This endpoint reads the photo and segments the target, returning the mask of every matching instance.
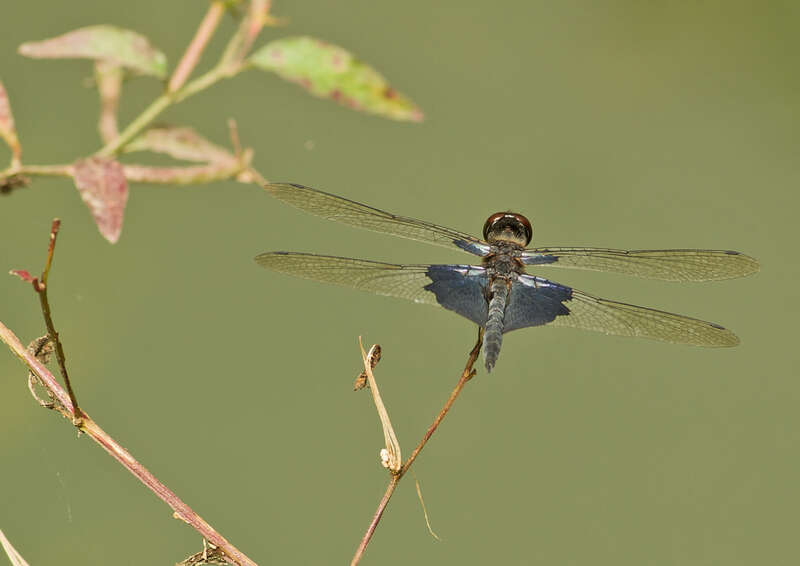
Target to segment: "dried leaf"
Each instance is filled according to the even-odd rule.
[[[236,160],[233,154],[227,150],[210,142],[192,129],[187,127],[165,127],[152,127],[125,147],[125,151],[149,151],[166,154],[174,158],[189,161],[211,163],[228,163]]]
[[[28,271],[24,270],[9,270],[9,274],[17,276],[24,281],[29,283],[34,281],[35,277],[31,275]]]
[[[19,54],[35,58],[85,58],[108,61],[146,75],[151,75],[161,78],[166,76],[167,62],[164,54],[150,45],[146,37],[130,30],[107,25],[96,25],[78,29],[53,38],[40,41],[23,43],[18,49]]]
[[[250,58],[251,64],[263,70],[273,71],[285,79],[299,84],[316,96],[333,99],[343,105],[356,110],[378,114],[391,119],[409,121],[421,121],[424,115],[415,104],[389,86],[385,78],[371,67],[354,58],[352,54],[343,48],[309,37],[290,37],[271,42],[258,49]]]
[[[125,205],[128,197],[128,187],[122,165],[112,159],[97,157],[92,157],[75,162],[74,167],[74,180],[81,197],[89,208],[101,234],[111,243],[116,243],[119,238],[121,232]]]
[[[34,372],[29,370],[28,373],[28,384],[29,390],[33,397],[41,406],[50,409],[54,409],[56,402],[56,398],[53,392],[48,389]],[[27,349],[41,364],[48,365],[55,349],[55,343],[48,333],[35,339],[29,343]],[[42,398],[38,390],[42,390],[47,395],[47,399]]]
[[[18,188],[27,187],[30,182],[29,178],[20,174],[13,174],[0,179],[0,195],[4,195],[9,194]]]
[[[35,339],[29,343],[27,349],[38,361],[44,365],[48,365],[55,349],[55,344],[48,333]]]
[[[204,540],[204,550],[190,556],[186,559],[176,564],[176,566],[199,566],[207,564],[224,565],[233,564],[227,557],[222,550],[211,543]]]
[[[21,152],[9,99],[6,90],[0,80],[0,136],[10,148],[15,159],[19,159]]]
[[[369,353],[365,352],[359,336],[359,342],[364,368],[372,395],[383,429],[385,446],[380,452],[382,465],[388,469],[394,474],[398,474],[402,466],[402,459],[400,446],[395,433],[386,408],[382,400],[372,369],[380,358],[380,346],[376,344],[372,346]]]
[[[380,346],[376,344],[370,351],[370,355],[369,359],[370,367],[374,370],[381,358],[382,354],[382,350]],[[363,370],[357,377],[354,382],[354,391],[357,391],[369,385],[366,370]]]

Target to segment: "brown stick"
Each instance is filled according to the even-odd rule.
[[[254,562],[229,542],[162,483],[85,413],[81,412],[81,419],[78,428],[89,436],[154,493],[174,510],[175,516],[189,524],[207,540],[222,549],[229,558],[239,565],[256,566]],[[54,408],[74,422],[77,416],[69,397],[53,375],[23,345],[12,331],[0,321],[0,339],[7,344],[12,351],[41,381],[59,402]]]
[[[71,421],[77,428],[88,435],[174,510],[174,515],[192,526],[207,540],[219,548],[238,565],[256,566],[254,562],[230,543],[160,481],[79,408],[67,374],[64,351],[53,323],[47,296],[48,280],[53,258],[60,222],[57,218],[52,224],[46,262],[40,280],[34,278],[30,280],[39,297],[48,333],[48,339],[55,345],[59,369],[67,388],[66,393],[51,372],[36,358],[35,353],[25,348],[13,332],[0,321],[0,337],[37,378],[57,402],[47,406],[56,410]]]
[[[55,218],[52,222],[46,262],[41,277],[41,281],[33,279],[33,286],[38,295],[49,338],[55,346],[57,361],[60,373],[65,383],[70,401],[73,417],[73,424],[80,427],[81,412],[67,372],[63,347],[53,322],[47,294],[49,272],[51,267],[57,237],[60,226],[60,220]]]
[[[392,475],[390,481],[367,529],[363,536],[351,562],[351,566],[356,566],[361,559],[379,523],[387,505],[400,480],[410,467],[433,434],[458,397],[464,386],[476,373],[473,366],[479,355],[483,339],[483,328],[478,331],[478,339],[469,356],[466,366],[448,399],[410,456],[397,473]]]

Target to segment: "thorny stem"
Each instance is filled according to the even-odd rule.
[[[80,427],[82,413],[80,409],[66,369],[64,350],[52,319],[47,293],[48,285],[47,281],[52,262],[56,240],[60,225],[60,219],[53,219],[46,263],[41,276],[41,282],[34,279],[33,286],[38,295],[49,338],[55,345],[57,361],[60,373],[65,383],[72,408],[73,418],[73,425]]]
[[[365,533],[362,538],[351,562],[351,566],[357,565],[361,559],[379,523],[387,505],[400,480],[410,467],[433,434],[458,397],[464,386],[476,373],[473,366],[479,355],[483,340],[483,329],[479,328],[477,341],[470,354],[463,372],[448,399],[412,453],[397,473],[392,475],[382,498]]]

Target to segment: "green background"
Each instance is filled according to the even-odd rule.
[[[478,234],[488,213],[512,208],[532,218],[536,244],[632,248],[695,247],[737,249],[760,259],[763,271],[752,278],[703,284],[677,284],[543,268],[537,273],[601,296],[698,316],[731,327],[743,340],[736,349],[708,350],[564,329],[529,329],[507,335],[495,373],[479,372],[414,466],[439,543],[428,534],[411,475],[402,482],[367,552],[364,564],[796,564],[798,457],[797,237],[800,10],[796,2],[476,2],[277,1],[273,13],[289,19],[287,28],[266,30],[261,40],[307,33],[343,46],[374,66],[426,111],[423,124],[396,123],[315,99],[275,76],[253,71],[217,86],[170,110],[161,121],[195,127],[214,141],[227,145],[226,119],[237,118],[243,143],[255,149],[255,166],[272,180],[300,182],[379,207]],[[251,260],[263,250],[297,250],[411,263],[470,261],[467,255],[341,226],[291,209],[252,185],[223,182],[191,187],[132,186],[121,240],[114,247],[101,238],[69,179],[35,179],[31,187],[0,199],[0,269],[41,269],[50,220],[63,219],[49,295],[81,404],[94,419],[237,546],[261,564],[343,564],[349,561],[388,480],[377,459],[383,440],[369,394],[350,390],[360,364],[357,336],[384,346],[377,375],[403,450],[408,455],[455,384],[476,334],[470,323],[450,312],[266,272]],[[80,438],[62,418],[39,409],[28,394],[24,369],[12,355],[0,352],[0,526],[30,564],[171,564],[200,548],[200,537],[86,437]],[[27,163],[63,163],[96,150],[96,92],[86,86],[91,66],[86,61],[35,61],[16,55],[16,45],[90,24],[111,23],[143,32],[175,63],[205,10],[205,2],[78,1],[9,3],[0,14],[0,76],[9,91]],[[37,302],[28,285],[0,275],[0,319],[26,342],[44,331]],[[160,91],[156,80],[139,78],[126,83],[120,119],[126,124]],[[227,18],[208,54],[216,54],[234,26]]]

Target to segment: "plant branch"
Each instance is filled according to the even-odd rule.
[[[255,40],[258,36],[266,23],[271,20],[269,15],[271,3],[271,0],[251,0],[247,16],[244,20],[241,41],[233,55],[237,64],[241,62],[250,50]]]
[[[22,556],[13,546],[2,531],[0,529],[0,544],[8,557],[13,566],[29,566]]]
[[[399,482],[414,462],[458,397],[465,384],[477,373],[473,368],[481,349],[483,338],[483,329],[479,328],[477,341],[470,353],[465,367],[455,387],[444,405],[410,456],[397,473],[392,475],[382,498],[365,533],[362,538],[351,562],[351,566],[356,566],[361,559],[373,535],[389,501]]]
[[[78,428],[89,436],[158,497],[173,509],[175,516],[190,525],[206,539],[223,550],[232,561],[243,566],[256,566],[254,562],[229,542],[162,483],[86,414],[82,410],[80,424]],[[0,321],[0,339],[8,345],[11,350],[41,381],[44,386],[60,402],[53,407],[67,418],[74,421],[76,415],[68,395],[58,383],[55,377],[22,344],[13,332]]]
[[[96,155],[102,157],[110,157],[116,154],[127,144],[131,141],[162,112],[172,104],[174,96],[169,94],[163,94],[158,97],[120,133],[120,135],[96,152]]]
[[[267,13],[258,14],[255,9],[251,9],[236,32],[231,38],[218,63],[209,71],[175,90],[169,90],[157,98],[114,139],[97,151],[95,155],[102,157],[110,157],[117,154],[149,125],[152,121],[172,104],[180,102],[225,78],[233,76],[243,69],[243,59],[255,38],[267,19]],[[252,3],[267,11],[270,3],[264,0]],[[204,19],[200,26],[212,25]],[[184,67],[190,67],[188,61]],[[195,50],[202,51],[198,46]]]
[[[216,65],[210,70],[187,83],[188,78],[206,47],[229,3],[224,0],[213,0],[208,10],[169,81],[166,91],[155,99],[118,134],[115,115],[119,96],[119,77],[108,77],[105,83],[106,91],[101,93],[101,107],[100,130],[106,144],[94,154],[101,157],[113,157],[138,136],[163,112],[172,105],[178,103],[224,79],[234,76],[245,67],[245,58],[263,27],[273,21],[269,14],[271,0],[252,0],[237,30],[231,38]],[[29,184],[24,175],[57,176],[72,177],[74,170],[73,165],[24,165],[17,159],[12,159],[11,165],[0,172],[0,191],[8,192],[14,188]],[[186,171],[180,178],[180,183],[185,183],[214,180],[235,175],[241,182],[257,182],[263,178],[250,168],[248,158],[242,160],[242,166],[234,171]],[[164,174],[166,170],[152,172],[143,167],[132,165],[130,173],[135,179],[142,177],[151,182],[173,182]],[[102,68],[98,70],[108,73],[120,70]]]
[[[100,100],[100,110],[98,122],[98,133],[105,144],[119,136],[117,116],[122,89],[123,69],[118,65],[105,61],[97,61],[95,65],[95,74]]]
[[[49,165],[24,165],[20,164],[17,166],[13,166],[1,171],[0,172],[0,182],[12,176],[19,175],[57,176],[67,177],[71,177],[73,173],[73,165],[69,164]]]
[[[7,344],[11,350],[41,381],[43,385],[60,402],[56,406],[60,412],[66,416],[71,416],[73,409],[69,397],[49,370],[40,362],[36,358],[34,354],[24,347],[15,334],[0,321],[0,340]],[[64,414],[65,411],[70,414]]]
[[[191,73],[194,69],[210,39],[216,30],[225,11],[225,2],[219,0],[215,0],[211,4],[195,34],[187,48],[181,60],[176,67],[168,84],[167,91],[174,92],[181,88],[188,78]]]
[[[57,237],[60,226],[60,220],[54,219],[52,223],[46,261],[40,280],[32,280],[33,287],[39,296],[42,313],[45,321],[49,339],[55,346],[57,361],[60,373],[65,383],[72,408],[73,418],[73,424],[80,427],[81,421],[81,412],[67,372],[63,347],[53,322],[47,294],[48,286],[47,282],[51,266]]]
[[[240,565],[255,566],[255,563],[230,543],[161,482],[79,408],[66,371],[64,351],[53,323],[47,296],[48,280],[53,258],[60,221],[56,218],[52,224],[46,262],[40,279],[32,278],[26,271],[11,272],[32,283],[34,289],[39,295],[43,313],[48,332],[47,340],[55,344],[59,368],[67,388],[66,393],[51,372],[43,364],[44,357],[37,359],[37,352],[24,347],[16,335],[0,321],[0,339],[8,345],[11,350],[29,369],[57,403],[47,403],[42,405],[56,410],[71,421],[81,431],[88,435],[137,478],[175,511],[174,515],[193,527],[206,539],[221,549],[236,563]]]

